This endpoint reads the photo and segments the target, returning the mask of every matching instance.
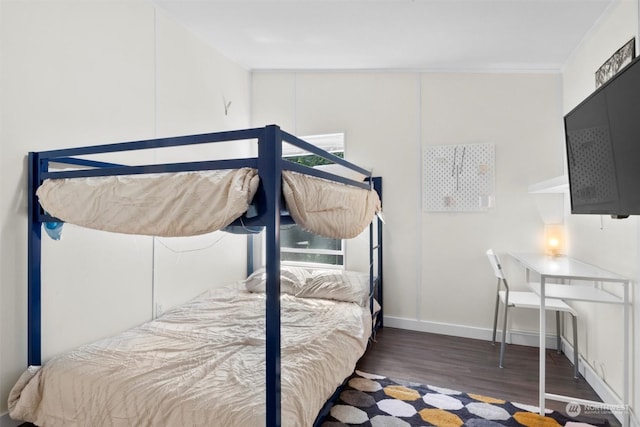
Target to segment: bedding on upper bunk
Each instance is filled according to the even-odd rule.
[[[131,175],[45,180],[36,192],[42,207],[49,214],[64,221],[89,228],[128,234],[137,234],[167,237],[199,235],[218,230],[226,226],[247,211],[259,184],[259,178],[255,169],[241,167],[241,169],[137,175]]]
[[[265,294],[259,291],[264,274],[258,271],[245,282],[212,290],[177,308],[168,311],[157,319],[113,337],[80,348],[52,359],[38,369],[31,368],[23,374],[9,395],[9,411],[13,418],[32,422],[40,426],[215,426],[260,426],[265,424]],[[365,349],[371,332],[371,317],[367,303],[364,307],[357,303],[326,299],[310,290],[303,299],[286,293],[281,294],[282,426],[311,426],[325,401],[352,371]],[[341,282],[337,275],[329,279],[346,287],[355,286],[368,292],[367,288],[350,280]],[[281,282],[309,279],[303,275],[286,275]]]
[[[90,228],[106,231],[167,237],[186,236],[209,233],[224,228],[246,212],[253,199],[259,185],[259,177],[255,169],[243,168],[231,170],[55,179],[46,179],[36,192],[42,207],[49,214],[63,221]],[[305,229],[322,236],[333,238],[352,238],[360,234],[371,222],[376,213],[381,209],[377,193],[371,189],[364,189],[286,170],[283,173],[283,193],[287,208],[295,222]]]
[[[295,222],[303,228],[318,235],[331,238],[353,238],[359,235],[372,221],[376,213],[381,210],[381,203],[377,193],[373,190],[367,190],[306,175],[291,171],[283,171],[283,187],[282,191],[289,211]]]

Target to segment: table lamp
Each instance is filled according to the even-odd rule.
[[[564,227],[559,224],[546,224],[544,232],[544,248],[547,255],[555,257],[561,255],[564,249]]]

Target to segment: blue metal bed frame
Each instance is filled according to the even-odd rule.
[[[283,170],[291,170],[362,188],[374,188],[382,197],[382,182],[380,177],[371,177],[368,171],[302,140],[282,130],[276,124],[260,128],[174,137],[29,153],[28,178],[28,365],[41,365],[41,232],[43,223],[59,220],[46,214],[39,205],[35,192],[43,180],[68,178],[229,169],[246,167],[257,168],[260,179],[260,187],[256,195],[259,215],[252,218],[242,218],[234,223],[246,226],[265,226],[266,232],[266,426],[271,427],[281,426],[281,398],[280,375],[281,357],[280,314],[280,225],[293,222],[289,215],[283,214],[281,195],[281,176]],[[108,153],[233,141],[258,140],[258,158],[249,158],[130,166],[75,157]],[[282,158],[282,145],[283,141],[369,177],[368,182],[358,182],[329,173],[290,162]],[[375,234],[373,222],[370,227],[370,278],[371,296],[377,298],[382,304],[382,228],[379,218]],[[85,169],[50,172],[49,163],[74,165]],[[378,315],[374,330],[383,326],[382,311]],[[253,270],[251,257],[248,256],[248,271]],[[376,260],[377,272],[373,271]]]

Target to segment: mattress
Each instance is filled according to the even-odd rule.
[[[265,294],[260,292],[249,292],[243,282],[210,291],[154,320],[110,338],[85,346],[51,359],[41,367],[32,367],[23,374],[10,393],[9,408],[11,417],[43,426],[110,426],[260,426],[265,424]],[[311,426],[325,401],[352,371],[365,349],[371,332],[371,318],[367,304],[308,296],[300,298],[284,292],[281,296],[282,374],[282,426]]]

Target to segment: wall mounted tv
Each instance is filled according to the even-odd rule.
[[[619,218],[640,214],[640,57],[635,59],[564,117],[571,204],[571,213],[576,214],[604,214]]]

